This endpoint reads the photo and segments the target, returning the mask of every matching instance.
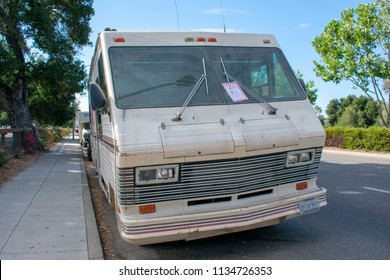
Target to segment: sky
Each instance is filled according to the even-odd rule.
[[[224,25],[227,32],[240,33],[273,34],[276,38],[293,70],[302,72],[304,80],[313,80],[317,90],[318,98],[316,103],[325,111],[327,105],[331,99],[345,97],[350,94],[361,95],[362,91],[354,90],[352,84],[348,82],[343,82],[337,85],[331,82],[326,83],[315,75],[313,61],[320,59],[312,45],[314,38],[322,33],[326,25],[333,19],[340,19],[341,12],[348,8],[356,8],[359,4],[370,2],[362,0],[329,0],[325,1],[303,0],[238,0],[136,0],[95,0],[93,5],[95,14],[90,23],[92,30],[90,41],[95,45],[98,34],[107,27],[114,28],[121,31],[208,31],[224,32]],[[85,47],[80,55],[84,62],[89,67],[93,54],[94,47]],[[88,110],[87,96],[79,98],[81,110]]]

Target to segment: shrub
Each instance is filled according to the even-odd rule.
[[[325,146],[343,148],[357,150],[355,149],[361,150],[384,151],[390,151],[390,128],[381,128],[377,127],[363,128],[329,127],[325,129],[327,138],[326,141]]]
[[[19,149],[18,147],[15,151],[14,158],[17,159],[21,159],[24,153],[24,149],[19,147]]]
[[[0,146],[0,167],[6,164],[7,162],[7,154],[5,148],[4,148]]]
[[[41,143],[44,147],[48,147],[53,144],[59,142],[63,137],[68,135],[71,131],[71,129],[46,129],[40,133],[40,137],[39,138]]]
[[[22,147],[25,151],[26,153],[30,153],[30,154],[34,152],[35,141],[35,137],[32,131],[26,132],[26,131],[22,133]]]

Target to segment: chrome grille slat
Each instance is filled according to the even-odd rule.
[[[201,177],[209,176],[209,174],[217,176],[219,176],[218,174],[229,172],[236,172],[238,167],[242,166],[239,163],[237,168],[237,166],[233,168],[225,169],[215,169],[211,168],[208,170],[195,170],[197,171],[188,170],[182,171],[181,175],[183,180],[188,176],[192,177],[195,175],[200,178]],[[283,168],[284,162],[285,161],[281,162],[276,162],[269,164],[260,166],[259,165],[253,166],[248,167],[245,171],[241,171],[240,174],[244,175],[254,173],[252,172],[256,171],[261,168],[261,170],[273,170],[276,168]],[[197,175],[200,174],[202,175]]]
[[[199,198],[237,194],[265,189],[283,184],[308,180],[317,176],[322,151],[322,147],[315,150],[315,157],[313,163],[295,167],[285,168],[286,153],[282,153],[237,159],[231,159],[215,161],[184,163],[181,166],[181,181],[179,182],[166,184],[137,186],[134,185],[134,168],[117,168],[117,180],[119,203],[124,206],[128,205],[148,203],[154,203],[164,201]]]
[[[245,177],[245,179],[242,178],[242,175],[229,175],[221,179],[217,177],[213,176],[198,176],[194,178],[182,179],[182,183],[186,183],[187,186],[198,185],[198,186],[203,184],[206,185],[210,185],[210,180],[214,178],[220,183],[233,183],[242,184],[247,181],[253,180],[265,177],[269,178],[270,177],[274,177],[274,180],[283,179],[278,177],[286,173],[284,169],[276,170],[274,169],[262,169],[260,173]],[[307,170],[307,166],[298,167],[294,170],[294,174],[298,174],[303,171],[305,174],[310,171]],[[286,177],[291,177],[291,174],[287,174]],[[264,170],[269,172],[263,174]],[[317,164],[315,168],[318,168],[318,164]],[[230,180],[229,178],[235,178]]]
[[[200,168],[204,166],[206,167],[213,166],[219,166],[217,165],[227,166],[230,164],[234,164],[237,162],[256,162],[267,161],[279,158],[284,158],[284,154],[271,154],[266,156],[268,157],[266,158],[260,158],[263,156],[252,157],[242,158],[224,159],[216,161],[195,162],[190,162],[184,163],[187,165],[192,167],[196,167]]]
[[[275,184],[275,181],[282,181],[283,183],[307,180],[316,174],[308,174],[305,170],[304,172],[294,173],[294,176],[284,176],[286,175],[272,177],[274,180],[270,181],[270,177],[260,178],[256,180],[247,180],[240,182],[234,183],[228,186],[221,184],[206,183],[201,185],[195,183],[193,187],[189,187],[187,185],[181,189],[182,194],[189,193],[194,193],[204,191],[210,191],[211,186],[213,188],[212,192],[219,190],[224,190],[225,192],[232,191],[230,194],[236,193],[237,189],[239,189],[241,193],[243,190],[248,191],[253,189],[252,185],[257,185],[261,184],[263,188],[267,186],[271,186]],[[142,190],[139,190],[138,193],[146,197],[150,195],[154,195],[154,187],[148,187],[146,188],[142,188]],[[160,194],[172,192],[177,192],[177,185],[169,185],[160,190]]]

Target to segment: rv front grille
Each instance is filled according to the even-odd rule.
[[[153,203],[165,201],[179,200],[231,195],[236,194],[245,199],[245,194],[261,192],[265,189],[270,188],[289,183],[309,180],[317,177],[322,148],[316,148],[314,161],[310,164],[293,167],[286,167],[286,152],[250,157],[211,161],[185,163],[181,164],[180,182],[157,185],[148,185],[136,186],[134,182],[134,168],[117,168],[117,176],[118,196],[120,205],[125,206],[137,204]]]

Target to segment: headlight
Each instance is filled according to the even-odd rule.
[[[307,162],[311,161],[312,157],[312,153],[310,152],[304,152],[300,154],[300,162]]]
[[[157,184],[164,183],[177,182],[179,177],[179,164],[173,165],[164,165],[160,166],[142,167],[138,167],[134,170],[136,175],[135,180],[136,185]]]
[[[286,166],[287,167],[289,167],[303,165],[312,163],[314,160],[314,149],[311,150],[297,151],[287,153]]]
[[[157,179],[169,179],[174,178],[175,170],[174,168],[162,168],[157,170]]]
[[[287,159],[287,163],[290,164],[295,164],[299,162],[299,155],[297,154],[288,154]]]

